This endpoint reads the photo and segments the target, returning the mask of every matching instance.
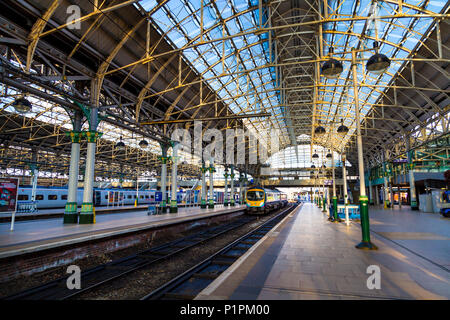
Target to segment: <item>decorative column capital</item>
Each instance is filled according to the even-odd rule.
[[[82,132],[82,136],[86,137],[88,143],[96,143],[99,138],[103,135],[103,133],[93,130],[88,131]]]
[[[167,164],[171,157],[158,156],[158,158],[162,163],[163,164]]]
[[[208,169],[211,173],[216,172],[215,168],[212,166],[211,165]]]
[[[74,143],[80,143],[83,135],[81,131],[77,131],[73,130],[75,131],[70,131],[65,133],[66,135],[67,136],[71,138],[71,142]]]

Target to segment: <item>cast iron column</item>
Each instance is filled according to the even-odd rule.
[[[360,211],[360,217],[362,232],[362,241],[355,247],[361,249],[377,249],[377,247],[371,243],[370,238],[369,213],[368,210],[368,199],[365,193],[364,161],[363,158],[363,149],[361,132],[360,113],[359,101],[357,72],[356,55],[356,50],[352,47],[352,62],[353,84],[354,95],[355,111],[355,120],[357,128],[357,145],[359,170],[360,188],[360,195],[359,199]]]

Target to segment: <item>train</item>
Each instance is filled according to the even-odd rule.
[[[245,192],[245,197],[246,209],[247,213],[252,214],[265,214],[273,210],[278,209],[284,207],[288,204],[288,199],[287,194],[275,189],[269,189],[263,188],[259,186],[250,186]]]
[[[95,207],[109,206],[130,205],[135,204],[136,196],[136,189],[126,189],[116,188],[110,189],[98,188],[94,188],[93,193],[93,203]],[[64,208],[67,202],[68,187],[46,187],[38,186],[36,189],[36,198],[35,198],[37,209]],[[138,204],[159,204],[162,200],[162,192],[155,190],[138,190]],[[177,202],[187,204],[200,204],[201,200],[201,195],[200,190],[183,190],[177,192]],[[32,190],[32,186],[20,186],[18,190],[18,204],[31,201]],[[215,203],[224,203],[224,192],[218,191],[214,191],[214,199]],[[83,199],[83,188],[77,189],[77,200],[78,206],[81,206]],[[167,200],[171,196],[167,191]]]

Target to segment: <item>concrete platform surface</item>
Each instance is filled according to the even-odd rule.
[[[143,230],[153,227],[160,227],[171,224],[207,217],[223,214],[225,212],[233,212],[242,210],[245,206],[225,207],[222,205],[218,205],[213,209],[201,209],[197,207],[189,208],[179,208],[178,213],[172,214],[168,213],[160,215],[147,215],[147,211],[133,211],[129,212],[100,215],[96,216],[96,223],[91,225],[69,224],[63,224],[62,218],[54,219],[23,221],[16,222],[14,231],[10,231],[10,223],[0,223],[0,258],[3,258],[46,249],[120,234]]]
[[[450,219],[443,220],[437,215],[426,215],[413,212],[403,208],[401,212],[371,210],[372,241],[380,248],[376,251],[357,250],[354,246],[361,241],[361,228],[359,223],[352,223],[348,226],[344,223],[336,224],[327,221],[328,216],[322,213],[314,204],[306,203],[300,210],[285,219],[198,295],[195,299],[230,299],[234,300],[247,299],[251,300],[262,299],[274,300],[333,299],[450,299],[450,271],[448,267],[450,260]],[[367,272],[370,265],[380,269],[380,288],[369,289],[369,286],[375,284],[373,271]],[[423,255],[428,248],[436,247],[432,253]]]

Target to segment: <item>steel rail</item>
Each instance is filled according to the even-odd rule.
[[[142,298],[139,300],[187,300],[192,299],[213,281],[241,256],[251,247],[262,238],[277,224],[290,213],[298,207],[297,205],[291,205],[278,214],[274,217],[234,241],[193,267]]]
[[[81,289],[68,289],[66,283],[69,276],[66,276],[3,298],[3,300],[64,300],[74,297],[117,279],[137,270],[167,259],[181,252],[206,242],[255,220],[255,216],[244,216],[236,221],[206,229],[191,235],[177,239],[168,243],[107,263],[89,269],[81,273]]]

